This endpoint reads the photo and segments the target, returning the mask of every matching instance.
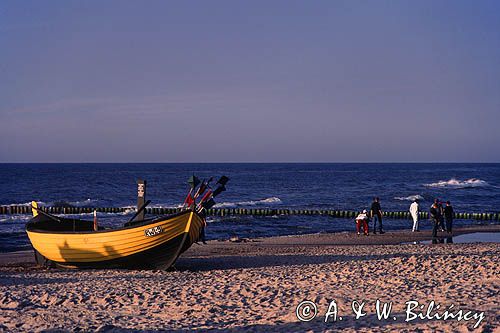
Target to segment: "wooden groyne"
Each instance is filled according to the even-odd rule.
[[[356,211],[334,210],[287,209],[287,208],[272,209],[268,208],[213,208],[208,210],[208,215],[213,216],[229,216],[240,215],[263,216],[290,216],[295,215],[318,216],[327,216],[335,218],[354,218],[360,212]],[[102,213],[124,213],[128,211],[134,211],[130,208],[122,207],[42,207],[41,209],[52,214],[80,214],[91,213],[95,210]],[[455,219],[464,219],[500,221],[500,213],[472,213],[460,212],[455,214]],[[0,215],[25,214],[31,214],[31,208],[26,205],[11,205],[9,206],[0,206]],[[161,215],[179,212],[181,208],[146,208],[146,213],[152,215]],[[384,217],[395,219],[410,219],[409,211],[389,211],[384,213]],[[427,212],[419,212],[420,219],[429,219],[429,213]]]

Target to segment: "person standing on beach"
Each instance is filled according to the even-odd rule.
[[[381,209],[379,197],[375,197],[372,203],[370,211],[370,214],[374,221],[374,229],[373,233],[376,234],[376,229],[377,219],[379,223],[379,233],[382,234],[384,233],[382,226],[382,219],[383,213]]]
[[[449,233],[453,232],[452,231],[452,226],[454,215],[454,211],[452,206],[451,205],[450,201],[447,201],[444,210],[444,214],[446,221],[446,231]]]
[[[418,232],[419,230],[418,218],[419,208],[418,199],[414,199],[416,200],[410,205],[409,211],[411,216],[413,220],[413,225],[412,232]]]
[[[434,201],[435,206],[436,204],[437,210],[438,227],[442,232],[445,231],[445,227],[443,215],[444,212],[442,204],[437,197]]]
[[[369,218],[366,210],[363,210],[356,218],[356,225],[357,235],[359,236],[361,231],[361,227],[363,227],[363,229],[364,235],[368,236],[368,220]]]
[[[439,223],[439,210],[438,206],[436,202],[434,202],[430,209],[429,215],[430,214],[431,221],[433,222],[432,237],[435,238],[437,237],[437,232],[440,221]]]

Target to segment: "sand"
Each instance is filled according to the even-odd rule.
[[[113,332],[156,331],[286,332],[355,331],[359,332],[416,331],[500,332],[500,292],[499,261],[500,247],[499,243],[416,245],[399,243],[430,238],[428,233],[393,232],[383,235],[359,237],[352,233],[325,234],[249,240],[238,242],[211,242],[207,245],[195,245],[179,259],[173,271],[85,270],[66,270],[38,268],[33,264],[30,253],[0,254],[0,331],[16,332],[35,331],[90,331]],[[440,306],[440,313],[453,304],[452,312],[469,310],[479,318],[481,311],[485,317],[474,330],[477,318],[466,321],[423,319],[406,322],[406,302],[412,300],[428,305],[433,299]],[[305,300],[314,302],[318,310],[317,316],[309,322],[299,322],[296,315],[297,305]],[[393,302],[391,314],[387,320],[378,320],[375,309],[377,299],[383,302]],[[337,321],[324,322],[326,311],[333,300],[338,309]],[[351,307],[352,301],[363,302],[366,315],[356,320]],[[474,231],[500,231],[500,225],[457,230],[456,234]]]

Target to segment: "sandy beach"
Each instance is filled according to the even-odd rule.
[[[499,263],[500,247],[498,243],[467,244],[400,244],[430,239],[430,232],[411,233],[401,231],[366,237],[348,233],[322,234],[229,241],[213,241],[206,245],[195,245],[178,260],[174,271],[76,270],[47,269],[36,267],[29,252],[0,254],[0,331],[11,332],[40,331],[90,331],[113,332],[156,331],[187,331],[310,332],[346,330],[356,332],[415,331],[500,332],[500,290]],[[306,300],[316,303],[317,315],[310,322],[299,322],[296,313],[297,305]],[[411,313],[425,313],[431,301],[435,302],[432,318],[408,320],[407,304],[410,300],[424,305],[424,309],[414,308]],[[470,311],[468,320],[436,320],[435,313],[442,313],[447,309],[453,313]],[[387,319],[377,319],[376,300],[385,303],[392,302],[392,310]],[[455,231],[455,235],[480,231],[500,232],[500,226],[477,226]],[[365,303],[361,310],[365,315],[356,319],[351,306]],[[337,318],[330,314],[325,324],[325,313],[337,306]],[[308,311],[298,311],[303,316]]]
[[[382,1],[94,1],[0,1],[0,333],[131,332],[469,332],[500,333],[500,0]]]

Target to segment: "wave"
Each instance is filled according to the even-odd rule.
[[[249,206],[275,204],[279,204],[283,201],[280,198],[276,197],[271,197],[269,198],[252,201],[228,202],[223,202],[215,205],[214,208],[229,208],[243,206]]]
[[[31,200],[30,202],[20,203],[16,203],[4,204],[0,205],[1,206],[31,206]],[[42,201],[35,201],[37,202],[39,206],[47,206],[49,205]]]
[[[251,206],[258,205],[275,204],[279,204],[282,202],[280,198],[276,197],[271,197],[266,199],[235,202],[223,202],[215,205],[214,208],[226,208],[242,206]],[[61,201],[49,202],[37,201],[39,206],[67,207],[95,207],[94,203],[100,201],[96,199],[85,199],[87,200],[75,201]],[[150,204],[147,208],[180,208],[184,206],[181,204]],[[14,203],[4,206],[30,206],[32,202],[27,202],[25,203]],[[135,205],[128,205],[120,207],[130,211],[135,211],[136,207]]]
[[[94,206],[93,204],[98,202],[100,200],[96,199],[91,199],[89,198],[84,200],[78,201],[71,201],[61,200],[47,203],[42,201],[35,201],[37,202],[39,206],[44,206],[65,207],[90,207]],[[31,206],[31,200],[30,202],[20,203],[13,203],[1,206]]]
[[[463,181],[455,179],[456,178],[451,178],[450,180],[444,181],[441,180],[437,182],[428,184],[422,184],[427,187],[442,188],[467,188],[482,187],[489,186],[489,185],[486,181],[479,179],[475,178],[471,178]]]
[[[150,208],[182,208],[183,206],[183,204],[151,204],[146,207]],[[135,209],[135,206],[134,207]]]
[[[67,202],[69,205],[77,207],[86,207],[93,206],[93,203],[100,201],[96,199],[92,199],[88,198],[88,199],[80,201]],[[64,201],[60,203],[65,203]]]
[[[424,197],[418,194],[414,194],[416,195],[410,195],[406,197],[394,197],[395,200],[408,201],[414,201],[418,199],[419,200],[424,200]]]
[[[14,215],[0,215],[0,223],[3,222],[25,222],[31,219],[33,217],[30,215],[24,215],[16,214]]]

